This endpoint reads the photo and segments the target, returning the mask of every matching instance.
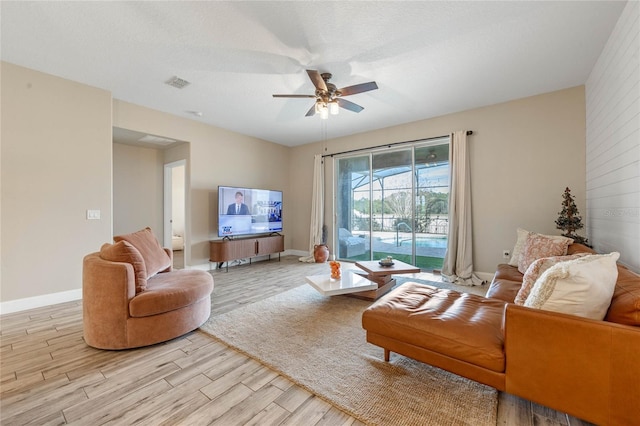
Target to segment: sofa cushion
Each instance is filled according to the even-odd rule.
[[[135,296],[129,303],[129,309],[131,317],[143,317],[155,315],[186,307],[211,294],[213,287],[213,278],[208,272],[197,270],[178,270],[170,272],[161,273],[148,280],[147,290]]]
[[[640,276],[618,264],[618,277],[612,299],[605,320],[622,324],[634,326],[640,326]]]
[[[145,264],[147,276],[149,278],[160,272],[165,270],[171,267],[171,258],[169,257],[153,234],[150,227],[133,233],[114,237],[114,241],[127,241],[137,249],[141,254]]]
[[[522,281],[514,281],[503,279],[496,279],[495,276],[486,294],[486,297],[498,299],[506,302],[513,303],[516,296],[518,292],[521,287]]]
[[[502,325],[505,302],[498,300],[415,283],[406,283],[384,296],[363,312],[363,327],[369,332],[385,336],[498,372],[503,372],[505,368]]]
[[[520,258],[523,252],[527,238],[529,234],[542,235],[531,232],[521,228],[517,228],[517,240],[512,252],[512,257],[508,263],[509,265],[518,267]],[[545,237],[560,241],[565,240],[570,240],[569,244],[574,241],[571,239],[563,236],[547,235],[543,235]]]
[[[574,244],[570,244],[567,250],[567,255],[572,255],[577,253],[596,254],[597,254],[593,249],[582,244],[578,243],[572,243]]]
[[[618,265],[618,278],[609,309],[604,319],[607,321],[634,326],[640,326],[640,276],[622,265]],[[582,244],[574,243],[569,246],[567,254],[581,253],[596,254],[593,249]]]
[[[558,263],[545,271],[535,283],[530,294],[525,301],[524,306],[576,315],[597,320],[604,319],[612,299],[618,275],[618,269],[616,263],[620,253],[615,252],[607,255],[591,255],[568,261]]]
[[[568,247],[574,240],[567,238],[561,239],[553,238],[538,234],[530,233],[527,237],[525,243],[524,248],[520,257],[518,265],[518,270],[524,274],[529,266],[536,260],[541,258],[555,256],[562,256],[567,254]]]
[[[515,304],[523,305],[529,295],[534,284],[541,275],[549,268],[560,262],[571,260],[588,255],[587,253],[575,253],[577,254],[565,256],[557,256],[547,257],[535,260],[527,269],[523,277],[522,285],[514,300]]]
[[[486,297],[496,298],[511,303],[515,300],[516,295],[520,288],[522,283],[523,274],[518,271],[516,267],[506,264],[499,264],[497,267],[496,272],[487,292]]]
[[[100,250],[100,257],[104,260],[115,262],[122,262],[131,264],[133,266],[135,283],[135,291],[138,293],[145,291],[147,287],[147,274],[144,260],[138,250],[132,245],[125,241],[120,241],[114,244],[105,243]]]

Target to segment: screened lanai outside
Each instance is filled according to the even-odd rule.
[[[338,158],[336,168],[336,240],[338,244],[337,257],[344,260],[377,260],[388,256],[417,266],[424,270],[441,269],[447,245],[449,178],[449,147],[448,138],[408,147]]]

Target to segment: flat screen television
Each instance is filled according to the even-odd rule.
[[[218,237],[230,237],[278,232],[282,231],[282,191],[226,186],[218,186]]]

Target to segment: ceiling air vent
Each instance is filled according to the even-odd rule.
[[[181,89],[185,87],[191,83],[187,81],[176,76],[175,76],[164,82],[168,85],[176,88]]]

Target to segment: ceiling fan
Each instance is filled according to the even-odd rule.
[[[374,81],[350,86],[339,89],[332,83],[328,82],[332,77],[332,73],[320,73],[316,70],[306,70],[316,89],[315,95],[302,95],[292,94],[288,95],[280,94],[273,94],[273,97],[280,98],[315,98],[315,103],[304,116],[312,116],[319,112],[321,118],[326,119],[330,113],[333,115],[338,114],[339,107],[358,113],[364,109],[363,107],[347,100],[343,99],[343,97],[378,89],[377,85]]]

